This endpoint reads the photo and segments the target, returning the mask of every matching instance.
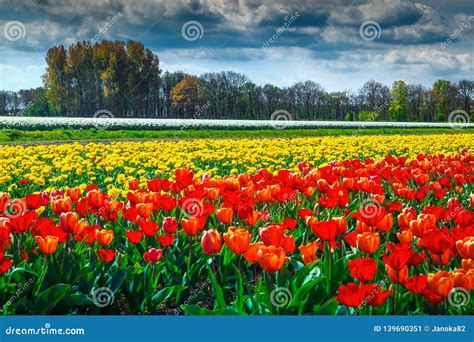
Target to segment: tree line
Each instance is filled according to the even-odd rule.
[[[85,41],[76,43],[67,48],[61,45],[50,48],[46,55],[47,69],[43,78],[44,86],[35,89],[0,92],[0,114],[40,116],[91,117],[99,110],[109,110],[114,117],[230,119],[268,119],[275,110],[285,110],[298,120],[426,121],[446,121],[450,112],[457,110],[463,110],[472,115],[473,107],[474,81],[464,79],[457,82],[442,79],[436,80],[430,89],[420,84],[408,84],[401,80],[395,81],[390,87],[370,79],[359,89],[328,92],[319,84],[313,81],[299,82],[287,87],[279,87],[271,84],[257,85],[246,76],[232,71],[212,72],[197,76],[178,72],[164,72],[160,69],[158,56],[139,42],[131,40],[126,42],[104,40],[96,43]]]

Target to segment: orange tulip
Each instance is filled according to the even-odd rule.
[[[315,216],[307,216],[305,222],[305,223],[310,227],[318,222],[318,218]]]
[[[365,233],[359,234],[357,236],[357,242],[358,248],[367,253],[373,253],[378,249],[380,242],[380,235],[377,233],[367,232],[363,232]]]
[[[302,259],[304,264],[308,264],[312,262],[317,260],[317,258],[316,253],[318,249],[318,244],[315,242],[310,242],[305,245],[301,245],[299,246],[299,250],[302,255]]]
[[[136,208],[137,214],[143,218],[149,218],[151,214],[153,208],[153,204],[151,203],[138,203],[136,206]]]
[[[462,260],[461,264],[463,269],[468,269],[466,270],[473,269],[474,269],[474,259],[462,259]]]
[[[248,249],[250,245],[251,235],[246,229],[239,228],[235,227],[230,227],[226,233],[224,233],[224,239],[227,246],[230,250],[236,254],[243,254]]]
[[[104,195],[101,191],[97,190],[92,190],[88,192],[86,196],[89,206],[90,206],[97,209],[103,206],[104,202]]]
[[[75,234],[75,228],[78,222],[78,217],[76,213],[72,212],[64,212],[66,213],[61,213],[60,217],[59,222],[60,227],[64,232],[73,234],[74,232]]]
[[[96,240],[99,245],[104,247],[109,245],[112,241],[114,236],[114,232],[112,230],[102,229],[103,230],[99,230],[96,235]]]
[[[218,198],[220,191],[220,189],[218,188],[204,188],[204,193],[207,199],[211,200],[215,200]]]
[[[413,233],[416,237],[423,237],[425,233],[426,232],[431,229],[435,227],[436,221],[436,216],[430,214],[424,215],[426,214],[419,214],[416,220],[411,220],[409,226]]]
[[[218,253],[221,249],[222,245],[222,241],[220,233],[216,230],[215,229],[211,229],[202,233],[201,244],[203,251],[207,254],[214,254]]]
[[[250,244],[248,249],[247,250],[243,255],[247,262],[252,263],[253,263],[257,262],[259,258],[258,253],[260,247],[264,246],[263,242],[257,242],[259,243],[251,244]]]
[[[228,191],[235,191],[240,189],[240,184],[239,180],[233,177],[229,177],[229,178],[224,179],[224,183],[225,187]],[[244,176],[243,174],[242,176],[238,178],[240,178]]]
[[[376,230],[376,226],[370,226],[363,222],[364,221],[357,220],[356,223],[357,232],[363,233],[364,232],[375,232]]]
[[[465,259],[474,259],[474,236],[469,236],[471,237],[466,237],[462,240],[460,240],[456,241],[456,247],[460,255]]]
[[[411,230],[402,230],[402,231],[396,234],[399,241],[402,242],[411,243],[413,239],[413,235]]]
[[[258,258],[259,256],[258,262],[261,268],[269,272],[276,272],[282,268],[285,262],[286,257],[284,249],[280,247],[271,246],[267,247],[268,246],[262,246],[258,252]]]
[[[345,217],[343,216],[339,216],[341,217],[336,217],[332,218],[336,221],[338,231],[338,235],[340,235],[344,234],[347,230],[347,221]]]
[[[53,200],[52,199],[51,205],[53,212],[58,215],[64,212],[70,212],[72,209],[72,203],[71,198],[67,197],[68,198],[61,198]]]
[[[272,197],[270,192],[271,191],[267,189],[263,189],[256,192],[256,194],[257,200],[262,202],[266,202],[272,199]]]
[[[203,229],[205,224],[205,217],[190,217],[186,219],[183,218],[181,221],[181,224],[184,231],[188,236],[195,236],[198,234],[199,230]]]
[[[67,190],[66,193],[71,199],[73,202],[77,202],[81,196],[81,190],[78,188],[71,188]]]
[[[259,214],[258,211],[253,211],[253,213],[248,216],[244,219],[244,222],[249,226],[254,226],[257,222],[259,218]]]
[[[397,219],[399,228],[403,230],[406,229],[410,228],[410,223],[411,221],[416,219],[416,215],[408,211],[400,213]]]
[[[469,291],[474,288],[474,269],[467,270],[465,269],[458,269],[453,272],[454,281],[454,286],[463,288]]]
[[[259,229],[259,233],[260,237],[264,243],[265,245],[270,246],[270,245],[279,246],[282,244],[284,235],[284,230],[282,226],[277,224],[273,224],[266,227],[263,227]]]
[[[444,271],[439,271],[436,273],[432,273],[428,274],[428,284],[431,290],[437,294],[442,297],[447,297],[451,291],[454,287],[454,278],[452,273]]]
[[[57,247],[59,239],[57,236],[53,236],[49,235],[44,238],[41,236],[35,236],[35,240],[37,243],[42,253],[47,254],[53,254],[55,251]]]
[[[393,225],[393,215],[389,213],[384,216],[384,218],[376,224],[377,229],[380,231],[386,232],[391,230]]]
[[[312,197],[314,193],[315,189],[316,188],[309,186],[311,187],[307,187],[303,192],[303,194],[307,197]]]
[[[232,221],[233,213],[233,209],[231,208],[222,208],[218,210],[217,210],[216,214],[219,221],[223,224],[230,224]]]

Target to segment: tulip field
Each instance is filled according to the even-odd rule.
[[[474,315],[474,154],[474,133],[455,134],[345,136],[265,139],[202,139],[170,141],[4,145],[0,149],[0,308],[3,315],[60,314],[93,315]]]

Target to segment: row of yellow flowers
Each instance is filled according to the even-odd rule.
[[[297,162],[302,161],[319,165],[335,160],[358,158],[370,158],[377,159],[389,154],[404,155],[413,159],[418,153],[433,154],[438,153],[453,154],[465,148],[469,150],[474,150],[474,134],[388,135],[358,136],[356,129],[353,136],[267,139],[206,139],[171,141],[128,142],[100,143],[21,146],[22,145],[4,146],[0,149],[0,184],[5,192],[17,189],[18,180],[27,180],[31,185],[38,184],[46,191],[64,184],[85,187],[86,182],[95,182],[108,186],[110,190],[123,187],[130,175],[141,178],[143,183],[147,177],[169,175],[176,167],[187,166],[197,171],[197,175],[209,174],[215,176],[245,172],[253,173],[262,167],[272,171],[282,168],[287,168],[293,171],[297,171]]]

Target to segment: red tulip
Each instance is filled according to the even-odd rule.
[[[146,221],[139,221],[139,226],[142,232],[147,236],[153,236],[158,232],[159,228],[158,224],[156,222]]]
[[[373,279],[377,270],[377,264],[375,260],[371,258],[361,258],[348,261],[348,266],[351,276],[362,282],[368,283]]]
[[[423,293],[427,286],[427,277],[426,273],[421,275],[415,275],[410,278],[406,278],[402,283],[410,292],[416,295]]]
[[[366,293],[366,300],[368,304],[374,307],[377,307],[383,305],[386,301],[389,295],[390,295],[390,291],[388,290],[382,290],[381,286],[377,284],[371,284],[367,286]]]
[[[174,241],[175,237],[173,234],[162,234],[157,237],[157,240],[161,246],[166,247],[170,246]]]
[[[215,229],[211,229],[207,231],[204,231],[202,234],[201,244],[203,251],[207,254],[215,254],[220,252],[222,245],[222,241],[220,233],[216,230]]]
[[[137,190],[139,186],[139,183],[137,179],[131,179],[133,180],[129,180],[128,185],[129,185],[129,189],[135,191],[133,190]]]
[[[151,248],[151,249],[145,252],[144,251],[143,257],[146,262],[150,263],[154,263],[158,262],[161,258],[163,253],[164,252],[160,249]]]
[[[6,272],[10,269],[14,262],[10,260],[9,259],[8,257],[4,256],[4,252],[2,251],[0,251],[0,274],[4,274]]]
[[[115,257],[116,252],[114,250],[110,249],[99,249],[97,252],[98,255],[101,260],[105,262],[111,262]]]
[[[293,236],[284,236],[282,240],[282,242],[280,246],[283,248],[286,254],[292,254],[295,250],[296,249],[296,245],[295,240]]]
[[[40,194],[28,194],[25,196],[26,206],[30,209],[37,209],[47,204],[47,200],[45,204],[45,202],[43,196]]]
[[[283,236],[284,232],[283,228],[279,225],[275,224],[264,227],[263,227],[259,229],[259,233],[260,237],[265,245],[268,246],[272,245],[276,246],[280,246],[283,240]]]
[[[77,214],[72,212],[68,212],[64,213],[61,213],[59,221],[60,228],[66,233],[75,234],[76,232],[75,228],[79,221],[78,218]]]
[[[164,217],[162,223],[162,228],[166,234],[173,234],[177,231],[178,227],[177,219],[174,217]]]
[[[318,222],[311,224],[311,228],[315,235],[319,238],[324,241],[329,241],[334,240],[337,235],[339,231],[338,224],[334,219],[330,219],[329,221],[324,221]]]
[[[138,231],[130,230],[125,233],[127,238],[131,244],[136,244],[140,243],[141,239],[142,239],[143,235],[142,231]]]
[[[338,292],[335,298],[337,300],[342,304],[346,306],[353,307],[358,307],[362,305],[366,295],[366,286],[368,285],[362,284],[358,284],[353,282],[346,285],[342,285],[338,288]]]

